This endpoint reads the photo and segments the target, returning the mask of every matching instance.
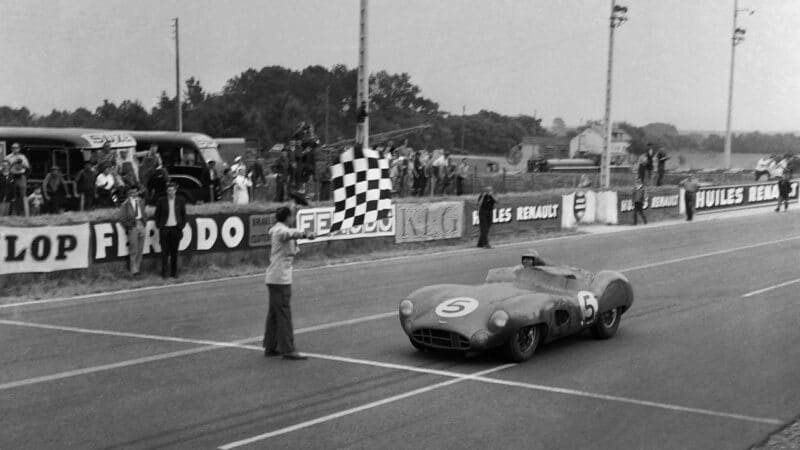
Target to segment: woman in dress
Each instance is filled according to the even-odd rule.
[[[237,174],[233,182],[233,204],[249,204],[249,195],[248,188],[252,186],[252,182],[245,174],[245,167],[241,167],[237,170]]]

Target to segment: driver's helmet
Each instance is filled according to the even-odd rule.
[[[521,259],[522,265],[525,266],[530,267],[546,265],[545,261],[541,258],[536,250],[530,249],[522,253]]]

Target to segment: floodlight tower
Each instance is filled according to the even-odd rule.
[[[728,103],[727,110],[726,131],[724,145],[724,151],[723,164],[725,169],[731,169],[731,133],[732,111],[732,106],[734,79],[735,57],[735,52],[736,46],[742,42],[745,38],[746,30],[742,28],[738,27],[738,14],[741,12],[748,12],[751,16],[755,11],[751,9],[738,9],[738,0],[734,0],[733,29],[731,43],[731,54]]]
[[[604,124],[605,128],[603,150],[601,158],[600,179],[600,188],[608,188],[610,185],[610,146],[612,135],[611,106],[612,90],[612,79],[614,36],[614,30],[622,25],[627,19],[627,7],[616,4],[616,0],[612,0],[609,33],[609,47],[607,71],[606,101],[605,106],[605,120]]]

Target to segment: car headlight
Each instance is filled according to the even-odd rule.
[[[496,310],[491,316],[489,321],[491,325],[497,328],[503,328],[507,324],[509,317],[505,311],[501,310]]]
[[[483,349],[486,345],[488,341],[489,335],[486,330],[480,330],[473,334],[470,340],[471,346],[475,349]]]
[[[399,306],[399,311],[401,315],[405,316],[409,316],[413,313],[414,309],[414,305],[412,304],[414,303],[407,299],[401,302]]]

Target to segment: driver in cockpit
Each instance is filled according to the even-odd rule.
[[[539,266],[545,266],[550,264],[540,257],[537,251],[531,249],[522,254],[521,260],[523,268],[533,268]]]

